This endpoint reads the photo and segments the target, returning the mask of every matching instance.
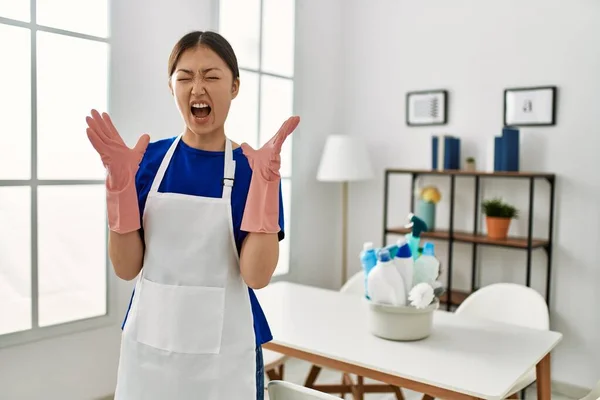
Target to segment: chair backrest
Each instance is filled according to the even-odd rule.
[[[596,400],[600,399],[600,381],[599,381],[589,394],[584,397],[581,399],[579,400]]]
[[[355,274],[344,284],[340,290],[341,293],[355,294],[359,296],[364,296],[365,290],[364,274],[362,271]]]
[[[456,313],[466,315],[537,329],[549,330],[549,313],[547,305],[543,297],[536,291],[526,286],[512,283],[497,283],[483,287],[472,294],[457,308]]]
[[[285,381],[275,380],[269,382],[268,387],[269,400],[340,400],[341,398],[337,397],[298,385]]]

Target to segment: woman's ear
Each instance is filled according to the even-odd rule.
[[[237,79],[234,79],[232,87],[232,100],[236,98],[239,92],[240,83],[240,79],[239,78],[235,78]]]
[[[168,86],[172,96],[173,95],[174,95],[172,84],[172,78],[170,77],[168,82]]]

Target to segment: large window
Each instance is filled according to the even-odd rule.
[[[220,0],[219,17],[219,31],[231,43],[238,58],[241,80],[240,94],[233,102],[226,126],[227,134],[238,143],[246,142],[254,147],[261,146],[275,134],[283,122],[293,114],[295,25],[295,0]],[[281,242],[279,263],[275,274],[283,274],[289,272],[291,192],[292,156],[293,134],[284,143],[281,157],[282,193],[284,204],[286,238]]]
[[[0,346],[86,328],[103,322],[107,317],[107,267],[104,171],[100,159],[87,139],[85,118],[93,108],[106,111],[108,100],[108,0],[10,0],[0,2],[0,75],[3,79],[0,91]]]

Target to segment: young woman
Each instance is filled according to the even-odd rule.
[[[142,135],[133,150],[126,146],[108,116],[93,110],[87,120],[87,134],[107,169],[107,207],[110,232],[109,254],[117,276],[128,281],[139,276],[124,324],[116,394],[116,400],[197,400],[251,400],[263,398],[264,389],[261,345],[272,338],[267,322],[253,291],[268,285],[278,261],[279,242],[284,236],[279,174],[281,145],[299,123],[298,116],[288,119],[272,139],[257,151],[245,143],[240,147],[225,136],[224,125],[232,101],[238,94],[240,83],[237,59],[229,43],[219,34],[212,32],[190,32],[176,44],[169,59],[169,87],[185,124],[184,132],[177,137],[150,143],[149,135]]]

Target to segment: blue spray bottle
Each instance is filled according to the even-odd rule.
[[[410,248],[413,260],[416,260],[419,256],[419,248],[421,233],[427,231],[427,225],[423,220],[416,216],[411,212],[408,217],[410,221],[410,223],[404,227],[408,228],[412,228],[410,233],[405,236]]]
[[[378,261],[377,256],[377,252],[374,247],[372,242],[365,242],[363,245],[363,250],[360,254],[360,259],[364,274],[365,297],[370,299],[367,288],[368,284],[368,276],[371,270],[374,268]]]

